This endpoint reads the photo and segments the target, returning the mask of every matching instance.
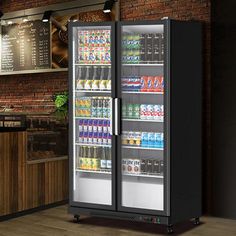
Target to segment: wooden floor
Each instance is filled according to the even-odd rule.
[[[73,223],[73,217],[67,213],[67,206],[61,206],[29,215],[2,222],[0,222],[0,236],[76,236],[144,236],[161,235],[165,234],[165,227],[157,225],[133,222],[96,218],[89,218],[83,217],[80,224]],[[227,236],[236,235],[236,221],[214,218],[203,217],[201,225],[195,227],[189,222],[175,226],[175,235],[202,236],[202,235],[211,236]]]

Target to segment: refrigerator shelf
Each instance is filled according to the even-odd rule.
[[[109,93],[107,94],[111,93],[111,90],[106,91],[102,90],[99,90],[95,91],[97,90],[92,91],[86,90],[75,90],[75,92],[80,93]]]
[[[86,119],[99,120],[109,120],[112,118],[108,118],[96,117],[77,117],[76,115],[75,119]]]
[[[149,147],[135,146],[124,146],[123,144],[122,148],[127,149],[133,149],[148,150],[157,150],[162,151],[165,149],[161,148],[157,148]]]
[[[94,144],[82,143],[76,142],[75,145],[86,146],[90,146],[103,147],[111,147],[111,145],[98,144]]]
[[[147,92],[133,91],[122,91],[123,94],[141,94],[150,95],[148,94],[153,95],[164,95],[164,93],[162,92]]]
[[[142,63],[138,64],[122,64],[122,66],[164,66],[164,64],[163,63],[151,64],[147,64]]]
[[[86,64],[74,63],[75,66],[111,66],[111,64]]]
[[[146,174],[133,174],[123,173],[123,176],[140,177],[149,178],[156,178],[163,179],[164,178],[163,175],[152,175],[148,174],[150,175]]]
[[[122,118],[122,121],[137,122],[152,122],[159,123],[163,123],[163,121],[154,120],[150,120],[136,119],[128,119],[124,118],[126,119]]]
[[[76,169],[77,172],[86,173],[101,174],[106,174],[111,175],[111,172],[109,171],[100,171],[88,170]]]

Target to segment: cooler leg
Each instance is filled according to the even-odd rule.
[[[80,215],[74,215],[74,219],[76,223],[79,223],[80,219]]]

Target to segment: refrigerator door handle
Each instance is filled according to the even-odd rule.
[[[112,98],[110,98],[110,105],[111,109],[109,110],[111,110],[110,115],[110,130],[109,128],[110,132],[110,135],[114,135],[113,124],[113,106],[114,108],[113,103],[114,99]]]
[[[117,98],[114,99],[115,113],[115,134],[116,136],[120,135],[120,111],[121,99]]]

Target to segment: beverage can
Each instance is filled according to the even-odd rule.
[[[128,163],[127,159],[122,159],[122,170],[123,174],[127,173],[128,171]]]
[[[93,131],[93,121],[94,120],[90,119],[88,121],[88,131],[91,132]]]
[[[140,107],[140,119],[145,120],[147,119],[147,105],[145,104],[141,104]]]
[[[102,141],[103,145],[107,145],[108,139],[107,141],[108,135],[106,132],[103,132],[102,137]]]
[[[107,144],[110,145],[111,145],[112,141],[112,136],[110,132],[108,134]]]
[[[97,144],[98,142],[98,131],[93,131],[93,141],[92,139],[93,144]]]
[[[129,145],[135,145],[135,138],[134,140],[135,134],[134,136],[135,132],[129,132],[128,135]]]
[[[147,160],[147,172],[148,174],[152,174],[153,172],[153,161],[154,160],[151,159]]]
[[[127,162],[127,171],[129,174],[133,173],[134,165],[134,160],[132,159],[128,159]]]
[[[84,141],[84,133],[85,132],[81,131],[79,133],[79,141],[78,139],[79,143],[83,143]]]
[[[88,131],[88,121],[89,120],[85,119],[83,121],[83,131],[86,132]]]
[[[141,139],[141,146],[146,147],[148,146],[148,132],[142,132]]]
[[[151,147],[155,147],[155,133],[149,132],[148,135],[148,146]]]
[[[140,111],[140,104],[133,104],[133,112],[132,117],[138,119],[139,119]]]
[[[129,118],[133,118],[133,104],[127,104],[127,117]]]
[[[88,143],[88,131],[84,131],[83,134],[83,141],[84,143]]]
[[[147,110],[146,115],[147,113],[146,118],[146,119],[151,120],[153,120],[154,116],[153,109],[153,105],[149,104],[148,106],[147,104]]]
[[[93,143],[93,131],[89,131],[91,132],[88,132],[88,143],[91,144]]]
[[[134,162],[134,164],[133,173],[138,174],[140,174],[140,160],[139,159],[135,159]]]
[[[79,132],[83,131],[83,119],[80,119],[79,122]]]
[[[154,160],[153,163],[153,173],[158,174],[160,173],[160,165],[159,160]]]
[[[98,132],[98,143],[101,144],[102,144],[103,138],[103,132]]]
[[[141,159],[140,167],[140,171],[142,174],[146,174],[147,172],[147,161],[145,159]]]

